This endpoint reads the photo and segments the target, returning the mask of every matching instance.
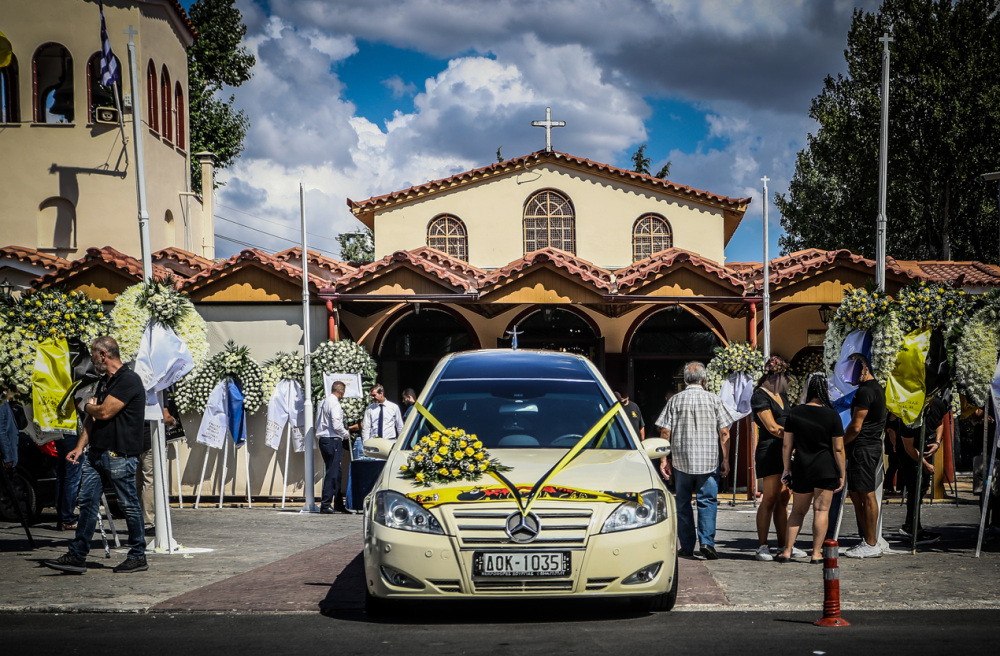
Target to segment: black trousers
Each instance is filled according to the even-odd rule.
[[[335,501],[339,501],[342,474],[341,465],[343,450],[343,440],[339,438],[319,437],[319,449],[326,468],[322,491],[321,508],[327,508],[333,506]]]
[[[919,493],[915,491],[918,464],[905,454],[897,454],[899,458],[899,472],[903,479],[907,496],[907,509],[904,527],[913,530],[922,530],[922,526],[914,527],[913,521],[916,512],[917,504],[922,502],[923,497],[929,489],[932,475],[922,472],[921,477],[921,489]]]

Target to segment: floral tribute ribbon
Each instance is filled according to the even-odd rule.
[[[608,426],[621,407],[619,403],[615,403],[589,431],[544,475],[537,481],[524,498],[523,490],[528,490],[527,486],[518,487],[497,471],[486,472],[503,485],[506,489],[474,487],[470,488],[443,488],[432,494],[413,493],[408,496],[426,507],[431,504],[505,500],[513,499],[522,515],[527,516],[536,500],[540,498],[555,500],[620,502],[624,500],[641,503],[641,497],[635,493],[600,492],[548,486],[549,481],[564,469],[602,429]],[[417,401],[413,406],[437,431],[446,431],[446,427]],[[608,433],[605,429],[601,442]]]

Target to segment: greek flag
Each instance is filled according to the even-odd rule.
[[[106,28],[105,19],[103,11],[103,4],[100,2],[101,28],[101,83],[105,86],[111,86],[120,80],[120,73],[117,61],[112,51],[111,45]]]

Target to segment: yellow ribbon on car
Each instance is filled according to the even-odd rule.
[[[549,481],[564,469],[602,429],[610,428],[610,422],[621,408],[620,403],[615,403],[609,410],[531,489],[527,496],[527,503],[523,501],[520,489],[500,473],[493,471],[485,472],[504,485],[510,493],[509,497],[514,500],[523,516],[527,516],[536,500],[543,496],[541,492],[547,488]],[[598,492],[560,488],[578,494],[590,496],[587,500],[610,501],[620,501],[624,500],[635,501],[641,504],[641,497],[633,493],[620,493]],[[459,499],[460,495],[485,488],[479,488],[446,488],[436,491],[434,495],[407,495],[415,499],[419,496],[425,499],[436,495],[439,499],[446,497],[442,493],[446,492],[451,501],[434,501],[434,505],[441,503],[469,501],[480,499]],[[418,401],[414,406],[421,415],[438,431],[446,431],[446,427],[438,420]],[[609,430],[605,430],[600,439],[598,446],[603,442]],[[581,497],[569,500],[580,500]]]
[[[410,493],[405,496],[426,508],[431,508],[439,505],[453,503],[470,503],[508,501],[514,500],[521,509],[521,494],[528,495],[533,486],[525,484],[513,486],[516,495],[505,485],[501,487],[478,486],[438,488],[432,491]],[[547,501],[594,502],[620,503],[627,501],[642,503],[638,493],[627,492],[598,491],[558,486],[543,486],[537,497]]]

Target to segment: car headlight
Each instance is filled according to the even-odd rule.
[[[663,491],[659,489],[651,489],[641,493],[642,504],[631,502],[626,502],[619,505],[606,521],[600,533],[607,533],[651,526],[667,519],[667,500]]]
[[[429,512],[418,504],[397,492],[391,491],[380,491],[375,496],[375,522],[390,528],[443,535],[444,531],[437,519]]]

